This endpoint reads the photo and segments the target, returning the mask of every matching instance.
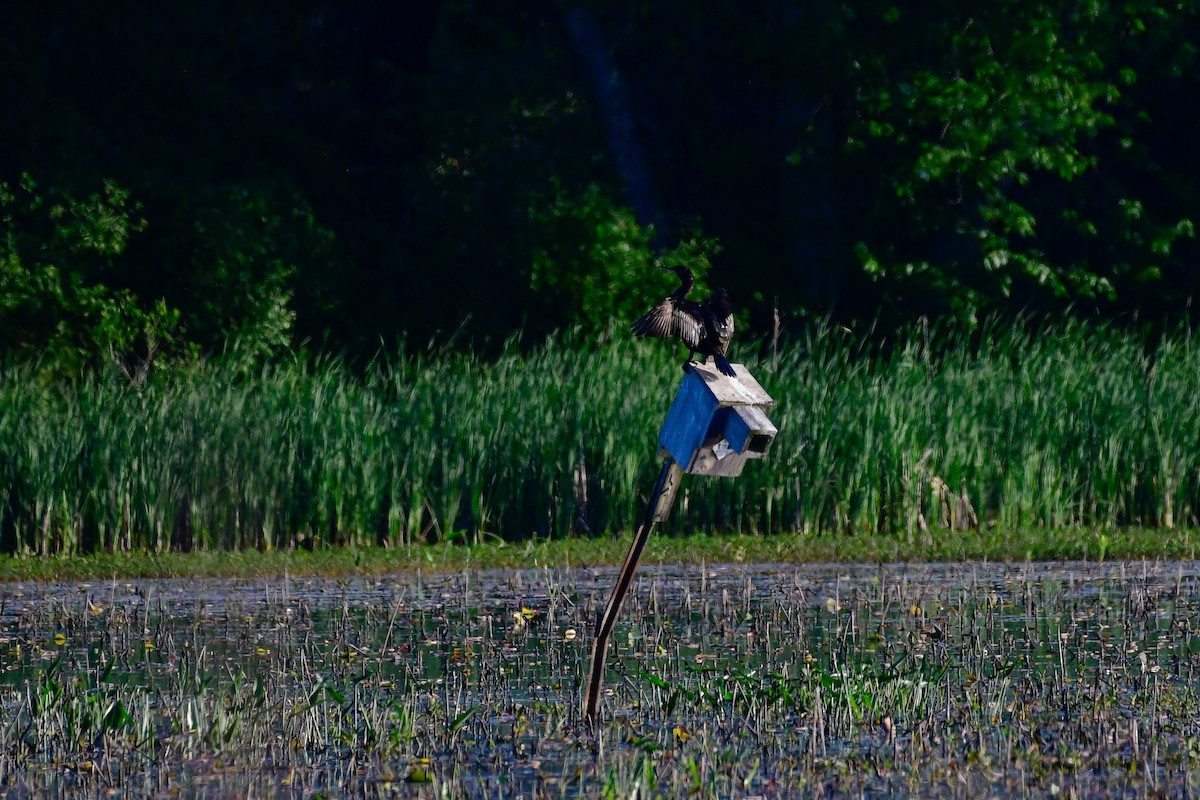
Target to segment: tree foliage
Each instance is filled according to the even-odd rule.
[[[1197,2],[936,3],[917,14],[885,0],[804,3],[770,0],[757,10],[676,0],[619,4],[450,0],[409,5],[216,1],[210,5],[136,9],[74,2],[15,6],[0,37],[0,63],[12,85],[0,153],[3,219],[0,347],[11,354],[49,359],[69,370],[115,358],[133,372],[154,354],[235,351],[251,360],[303,341],[365,358],[404,335],[484,344],[577,324],[600,330],[629,321],[668,287],[653,265],[680,261],[729,288],[753,325],[777,298],[787,317],[894,323],[921,314],[970,321],[984,313],[1028,310],[1180,316],[1196,291],[1197,125]]]
[[[110,358],[126,369],[136,368],[128,359],[141,357],[143,365],[161,345],[174,337],[180,315],[160,301],[146,305],[122,280],[124,254],[130,237],[144,227],[140,206],[129,199],[129,192],[107,180],[101,190],[81,199],[56,191],[40,192],[34,180],[25,174],[17,185],[0,184],[0,347],[12,355],[44,359],[68,370],[95,364],[96,358]]]
[[[863,78],[854,99],[858,112],[841,143],[842,154],[884,178],[874,186],[884,225],[865,225],[853,249],[867,277],[898,289],[893,301],[947,307],[960,316],[973,317],[981,309],[1014,298],[1021,302],[1116,300],[1116,287],[1153,258],[1153,248],[1121,258],[1101,258],[1104,246],[1124,227],[1127,245],[1191,235],[1193,222],[1187,217],[1151,222],[1138,218],[1140,186],[1119,186],[1106,172],[1124,158],[1110,147],[1125,91],[1137,82],[1133,69],[1110,70],[1129,27],[1128,6],[1118,12],[1100,4],[1082,4],[1065,14],[1060,4],[1003,2],[979,8],[948,4],[918,40],[896,34],[904,19],[896,7],[881,8],[870,41],[872,57],[853,66]],[[921,58],[905,58],[904,49],[924,52]]]

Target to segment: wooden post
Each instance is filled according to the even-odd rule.
[[[664,463],[654,489],[649,497],[644,515],[627,555],[603,615],[598,622],[593,643],[591,669],[584,707],[584,717],[588,724],[594,726],[604,677],[608,642],[621,607],[631,585],[633,577],[655,522],[662,522],[669,514],[684,470],[673,458],[668,457]]]
[[[595,724],[605,668],[608,642],[645,546],[655,523],[664,521],[669,514],[683,474],[736,477],[747,461],[764,457],[778,431],[764,413],[774,402],[742,364],[733,364],[734,375],[730,376],[705,363],[690,362],[685,369],[685,374],[659,434],[660,454],[667,456],[604,613],[598,622],[593,643],[591,670],[583,709],[586,722]]]

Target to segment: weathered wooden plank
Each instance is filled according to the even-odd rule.
[[[732,364],[737,377],[732,378],[724,375],[712,364],[693,362],[688,367],[690,373],[694,374],[702,380],[719,405],[723,406],[744,405],[752,405],[770,407],[774,401],[742,364]]]
[[[718,437],[714,442],[706,444],[697,449],[692,460],[687,469],[688,474],[718,477],[736,477],[740,474],[745,464],[746,459],[744,455],[734,452],[722,437]]]
[[[759,406],[736,406],[729,409],[736,417],[727,427],[727,436],[733,449],[751,458],[760,458],[765,455],[778,431]]]

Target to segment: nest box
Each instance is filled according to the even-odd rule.
[[[728,377],[711,365],[692,362],[688,367],[659,435],[660,453],[671,456],[688,474],[713,475],[730,477],[739,475],[747,460],[764,457],[778,431],[764,413],[774,402],[742,364],[732,364],[737,377]]]

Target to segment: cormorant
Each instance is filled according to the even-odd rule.
[[[679,287],[633,324],[632,330],[636,335],[663,338],[678,338],[689,347],[689,364],[694,354],[699,353],[704,361],[711,354],[719,371],[733,378],[736,374],[725,354],[734,329],[731,303],[727,292],[722,288],[716,289],[709,301],[703,304],[685,298],[694,285],[692,273],[685,267],[677,265],[661,268],[675,273],[681,282]]]

